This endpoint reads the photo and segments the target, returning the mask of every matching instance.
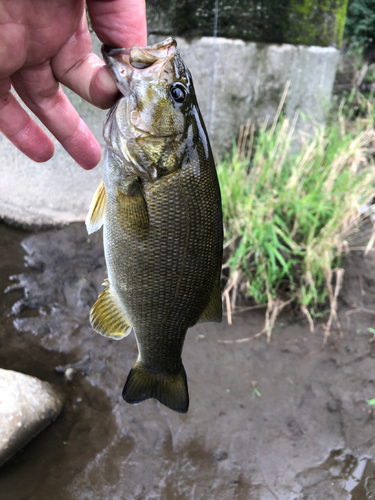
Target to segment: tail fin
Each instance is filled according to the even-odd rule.
[[[128,403],[133,404],[137,404],[149,398],[155,398],[164,405],[173,410],[180,413],[186,413],[189,406],[189,398],[186,374],[182,363],[180,372],[174,376],[167,376],[163,374],[154,373],[143,368],[140,363],[136,362],[130,372],[127,379],[123,392],[123,399]]]

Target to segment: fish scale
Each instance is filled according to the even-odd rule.
[[[119,339],[127,335],[133,327],[138,347],[138,358],[128,376],[123,393],[125,401],[135,404],[152,397],[175,411],[186,413],[189,403],[186,374],[180,357],[187,330],[198,322],[222,320],[220,278],[223,233],[220,191],[213,158],[204,124],[198,108],[191,76],[176,50],[176,42],[170,38],[154,46],[129,49],[104,49],[103,56],[123,96],[108,114],[104,129],[107,146],[102,182],[94,197],[87,220],[89,233],[104,225],[104,247],[108,273],[106,287],[92,308],[90,319],[93,328],[104,336]],[[132,53],[138,65],[132,68]]]

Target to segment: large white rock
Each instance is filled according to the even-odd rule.
[[[0,466],[8,460],[46,427],[57,418],[63,406],[63,401],[50,384],[31,376],[9,370],[0,369]]]

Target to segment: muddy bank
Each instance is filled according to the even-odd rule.
[[[308,324],[289,313],[281,318],[269,346],[263,337],[244,344],[220,344],[216,340],[246,337],[261,330],[264,314],[260,311],[235,316],[234,325],[203,324],[189,330],[184,348],[183,359],[188,378],[191,401],[188,415],[175,414],[152,399],[134,407],[122,402],[121,393],[127,374],[136,358],[137,349],[133,335],[118,342],[99,336],[89,327],[88,314],[106,276],[100,234],[87,235],[83,224],[74,224],[66,228],[31,234],[0,225],[2,256],[0,264],[0,290],[10,290],[2,297],[0,331],[0,366],[30,374],[53,383],[65,396],[66,404],[60,417],[0,471],[1,500],[84,500],[93,498],[103,500],[224,500],[228,499],[281,500],[365,499],[373,484],[375,443],[375,425],[373,413],[365,400],[375,397],[375,343],[370,328],[375,328],[375,316],[363,312],[347,314],[353,307],[361,306],[375,310],[375,259],[364,260],[357,251],[346,264],[346,283],[339,308],[345,338],[337,350],[329,346],[320,352],[323,330],[310,335]],[[70,381],[62,374],[70,366],[74,373]]]

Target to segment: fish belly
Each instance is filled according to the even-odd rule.
[[[200,182],[190,178],[186,183],[186,174],[181,170],[168,177],[146,185],[143,192],[148,218],[148,231],[129,230],[123,223],[123,211],[119,210],[119,205],[108,199],[104,232],[105,251],[110,283],[121,303],[125,314],[133,326],[138,343],[140,359],[144,365],[156,371],[174,372],[181,363],[181,352],[187,329],[198,321],[208,302],[213,288],[219,279],[222,247],[222,231],[220,195]]]

